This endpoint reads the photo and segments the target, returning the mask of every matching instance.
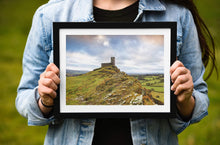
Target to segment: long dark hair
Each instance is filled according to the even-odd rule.
[[[202,60],[205,67],[208,65],[210,60],[211,60],[210,65],[211,63],[211,68],[206,78],[204,79],[206,80],[210,77],[214,70],[216,70],[217,74],[217,78],[218,76],[218,71],[216,63],[215,50],[215,44],[212,36],[209,30],[204,22],[200,16],[198,11],[193,1],[194,0],[164,0],[162,1],[169,2],[184,6],[190,10],[193,16],[195,22],[196,28],[197,26],[198,35],[200,43],[202,55]]]

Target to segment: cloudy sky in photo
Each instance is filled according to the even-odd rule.
[[[116,66],[122,71],[129,73],[163,73],[164,59],[164,39],[163,35],[67,35],[66,40],[66,68],[71,70],[92,71],[93,69],[101,67],[101,63],[106,63],[110,62],[110,57],[115,57],[116,62]]]

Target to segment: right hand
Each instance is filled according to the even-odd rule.
[[[50,63],[47,67],[45,71],[40,75],[40,78],[38,82],[38,90],[40,97],[40,98],[45,105],[49,106],[53,106],[54,104],[54,99],[55,99],[57,95],[56,91],[58,87],[57,86],[60,82],[59,74],[59,70],[55,64],[54,63]],[[46,109],[43,109],[42,105],[43,104],[39,105],[42,112],[47,112]],[[39,104],[41,103],[39,100]]]

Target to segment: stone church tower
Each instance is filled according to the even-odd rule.
[[[114,67],[115,65],[115,57],[111,57],[111,63]]]

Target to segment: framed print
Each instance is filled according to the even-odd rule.
[[[171,84],[169,71],[171,64],[176,60],[176,22],[155,22],[133,23],[85,23],[63,22],[55,22],[53,25],[54,49],[54,62],[60,70],[60,77],[61,81],[57,92],[58,96],[55,100],[55,105],[54,112],[56,117],[61,118],[91,118],[138,117],[149,117],[160,118],[175,117],[176,99],[170,88]]]

